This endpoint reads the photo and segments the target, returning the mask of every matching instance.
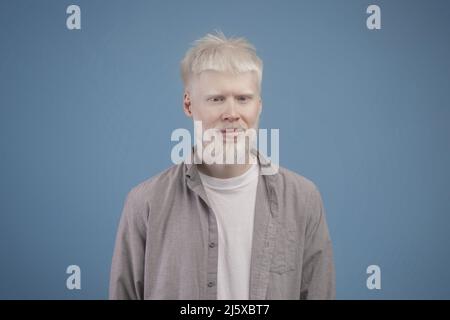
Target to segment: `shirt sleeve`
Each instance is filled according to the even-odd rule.
[[[129,192],[125,201],[118,228],[112,262],[110,277],[109,298],[114,300],[121,299],[143,299],[144,285],[145,252],[146,236],[146,221],[145,216],[146,208],[145,201],[139,198],[135,189]]]
[[[333,259],[333,254],[331,241],[326,221],[322,199],[318,188],[314,187],[309,196],[307,202],[308,220],[305,238],[305,245],[303,258],[302,277],[300,295],[300,299],[316,300],[335,299],[335,271]]]

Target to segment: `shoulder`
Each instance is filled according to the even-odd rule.
[[[148,178],[142,181],[133,187],[132,187],[127,196],[130,200],[135,201],[140,201],[154,197],[157,194],[162,192],[168,188],[172,185],[177,183],[182,176],[183,172],[182,165],[174,165],[154,176]]]
[[[276,180],[277,187],[281,189],[289,194],[295,194],[296,196],[303,195],[307,197],[313,193],[319,193],[318,188],[314,182],[308,178],[300,174],[283,167],[279,167]]]
[[[125,207],[135,214],[138,212],[148,216],[151,203],[156,203],[168,194],[170,189],[180,184],[179,182],[182,177],[183,173],[182,165],[174,165],[157,174],[142,181],[130,189],[126,197],[125,203]]]
[[[318,219],[322,215],[323,207],[322,198],[318,187],[312,180],[300,174],[282,167],[280,167],[278,172],[275,176],[274,181],[276,192],[281,205],[285,210],[285,212],[290,212],[295,218],[306,217],[309,219]]]

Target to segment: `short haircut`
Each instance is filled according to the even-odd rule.
[[[209,70],[224,72],[230,72],[234,74],[251,71],[256,72],[259,88],[261,89],[263,62],[256,54],[256,50],[254,46],[244,38],[228,38],[220,31],[215,31],[215,34],[209,34],[195,41],[187,52],[181,63],[181,75],[185,88],[188,87],[191,75],[197,75],[204,71]]]

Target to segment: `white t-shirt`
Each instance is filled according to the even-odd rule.
[[[255,204],[256,194],[259,172],[259,166],[256,162],[246,172],[239,176],[225,179],[215,178],[199,172],[201,179],[211,207],[215,214],[217,219],[219,240],[218,251],[217,299],[234,299],[249,300],[250,268]]]

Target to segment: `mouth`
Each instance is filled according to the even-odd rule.
[[[229,133],[241,132],[245,131],[241,128],[227,128],[223,129],[221,129],[220,132],[224,134]]]
[[[224,128],[226,129],[221,129],[220,131],[222,134],[224,139],[234,139],[240,134],[244,132],[245,132],[245,130],[241,128]]]

